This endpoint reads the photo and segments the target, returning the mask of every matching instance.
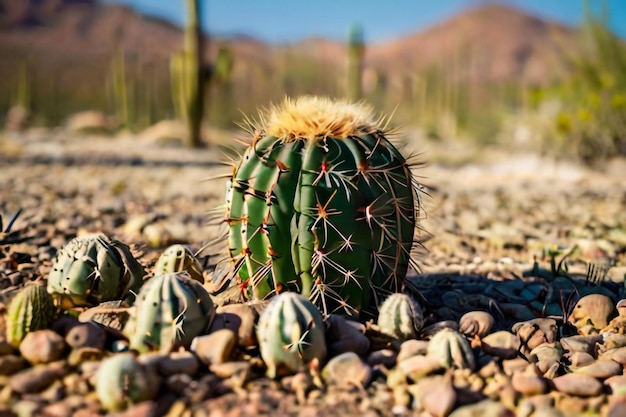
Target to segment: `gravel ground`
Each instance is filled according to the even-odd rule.
[[[422,243],[425,249],[415,250],[422,273],[411,273],[414,285],[428,300],[426,323],[431,326],[446,319],[457,319],[461,311],[490,310],[496,297],[484,297],[486,290],[473,299],[467,291],[454,302],[469,304],[452,312],[441,299],[444,292],[473,282],[486,288],[490,282],[517,280],[534,267],[549,269],[547,249],[578,247],[568,260],[569,273],[584,278],[589,264],[600,266],[615,301],[623,296],[623,282],[626,265],[626,162],[617,160],[607,164],[601,172],[566,163],[557,163],[532,155],[497,155],[480,164],[451,166],[432,163],[417,171],[425,185]],[[49,136],[41,133],[5,140],[0,148],[0,211],[5,225],[14,212],[22,210],[0,248],[0,302],[27,281],[46,278],[56,251],[74,236],[99,230],[130,244],[144,266],[151,267],[163,248],[178,241],[196,249],[211,241],[217,231],[208,224],[208,211],[222,202],[225,180],[216,177],[230,169],[220,164],[220,151],[209,149],[192,151],[174,147],[161,147],[129,137],[90,139],[64,136],[61,131]],[[390,340],[378,350],[370,349],[367,358],[372,373],[367,383],[349,387],[316,387],[313,382],[300,389],[302,375],[277,381],[260,378],[245,386],[232,382],[233,376],[217,381],[214,372],[199,373],[199,382],[168,379],[165,391],[157,400],[145,402],[129,410],[125,415],[188,415],[199,416],[282,415],[305,416],[328,415],[447,415],[451,412],[431,407],[428,399],[408,388],[419,385],[416,379],[398,389],[389,382],[394,366],[381,367],[376,352],[399,352]],[[88,389],[71,391],[66,375],[58,392],[17,395],[9,389],[12,378],[0,370],[0,415],[62,415],[70,410],[76,415],[97,415],[97,409],[86,405],[94,396]],[[512,400],[503,392],[463,400],[461,385],[454,383],[457,412],[471,404],[483,415],[506,415],[517,407],[518,415],[539,415],[540,406],[533,403],[532,412],[520,412],[529,402],[518,388]],[[552,390],[567,397],[553,396],[550,408],[556,416],[571,408],[571,412],[610,415],[614,397],[608,388],[598,395],[578,395],[554,386]],[[431,394],[446,399],[446,378],[458,378],[447,372],[439,372]],[[209,248],[202,259],[209,271],[218,259]],[[510,330],[509,322],[522,321],[513,316],[498,327]],[[74,397],[83,393],[86,404]]]

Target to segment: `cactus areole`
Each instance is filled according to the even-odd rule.
[[[387,138],[365,105],[306,96],[293,101],[289,99],[261,114],[258,127],[251,122],[252,140],[227,185],[226,210],[229,250],[237,281],[245,298],[258,299],[286,290],[296,291],[309,297],[325,315],[335,312],[356,316],[382,293],[400,291],[408,267],[419,206],[419,187],[413,178],[406,160]]]

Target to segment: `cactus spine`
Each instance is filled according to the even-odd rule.
[[[142,352],[152,349],[168,352],[179,346],[188,347],[194,337],[203,334],[211,324],[215,314],[213,303],[210,296],[200,283],[190,278],[189,274],[184,271],[175,273],[168,273],[157,276],[147,281],[142,288],[124,330],[125,335],[130,339],[130,347]]]
[[[348,78],[347,80],[348,92],[347,96],[349,100],[356,101],[362,99],[362,83],[363,61],[365,46],[362,26],[354,24],[350,26],[348,37]]]
[[[395,338],[403,338],[408,339],[417,337],[423,325],[423,313],[421,307],[417,302],[407,295],[402,293],[396,293],[389,296],[382,304],[379,310],[378,325],[382,333]]]
[[[320,311],[305,297],[296,293],[288,292],[280,294],[274,298],[260,316],[257,328],[257,335],[261,355],[268,368],[267,373],[268,377],[273,378],[285,373],[295,373],[307,363],[316,358],[321,362],[325,360],[327,353],[324,324]]]
[[[371,120],[371,111],[363,105],[314,97],[303,97],[295,101],[288,100],[261,116],[263,126],[251,127],[254,137],[240,162],[236,165],[227,189],[225,222],[229,225],[229,248],[238,282],[247,298],[259,299],[284,290],[297,291],[309,297],[325,315],[338,311],[355,316],[382,292],[399,292],[409,265],[417,212],[419,208],[418,188],[412,177],[408,163],[386,137],[381,127]]]
[[[12,299],[7,310],[7,326],[6,333],[7,341],[17,348],[28,332],[45,329],[55,316],[55,309],[52,297],[48,293],[44,285],[38,284],[33,284],[24,286]]]
[[[103,234],[94,234],[86,236],[74,238],[58,252],[48,278],[48,292],[60,300],[61,304],[69,307],[80,306],[92,306],[104,301],[119,299],[134,296],[128,292],[138,290],[142,283],[144,271],[142,266],[133,256],[128,246],[121,242],[110,238]]]

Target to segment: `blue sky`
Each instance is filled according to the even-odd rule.
[[[363,26],[367,41],[377,42],[394,39],[428,27],[466,9],[482,4],[489,0],[293,0],[200,0],[203,4],[202,21],[210,33],[221,35],[246,34],[270,42],[294,42],[310,36],[318,36],[336,40],[344,40],[350,23],[358,23]],[[571,25],[578,25],[582,20],[584,12],[583,0],[501,0],[497,3],[504,3],[540,16],[545,17]],[[106,0],[110,2],[125,3],[144,13],[164,18],[180,25],[185,19],[185,0]],[[617,34],[626,39],[626,0],[588,0],[594,9],[606,2],[610,11],[610,25]]]

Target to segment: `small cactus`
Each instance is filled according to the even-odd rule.
[[[158,377],[151,372],[148,368],[142,366],[136,359],[132,353],[119,353],[103,361],[96,375],[96,392],[99,400],[102,406],[105,410],[114,412],[123,410],[134,404],[154,398],[158,390],[159,382]]]
[[[170,246],[161,254],[156,263],[153,270],[155,276],[167,273],[186,271],[188,272],[191,278],[201,283],[204,283],[204,279],[201,264],[188,247],[180,244],[176,244]]]
[[[215,315],[215,310],[211,297],[201,284],[191,278],[186,271],[174,273],[168,273],[156,276],[145,283],[140,292],[129,319],[124,328],[124,333],[129,339],[131,348],[144,352],[152,349],[167,353],[178,346],[189,347],[193,338],[204,333],[210,325]]]
[[[325,315],[336,312],[357,317],[363,309],[378,303],[378,295],[400,291],[411,260],[410,256],[418,213],[420,188],[413,178],[407,161],[385,136],[383,129],[372,117],[371,111],[364,105],[307,96],[294,101],[288,100],[261,116],[261,126],[251,127],[252,141],[239,163],[233,167],[233,174],[227,188],[225,221],[229,226],[229,250],[236,279],[246,298],[259,299],[287,290],[296,291],[310,298]]]
[[[131,300],[142,283],[144,272],[143,267],[133,256],[128,246],[121,242],[110,238],[103,234],[95,234],[82,237],[74,238],[58,252],[48,278],[48,292],[61,301],[60,305],[65,307],[86,306],[93,306],[105,301],[120,299],[128,296]]]
[[[55,315],[55,308],[52,297],[48,293],[44,285],[38,284],[32,284],[24,287],[12,298],[7,311],[7,325],[6,332],[7,342],[17,348],[26,335],[30,332],[47,328],[48,324],[52,321]]]
[[[413,299],[407,295],[402,293],[396,293],[389,296],[382,304],[379,310],[378,322],[377,323],[382,333],[395,338],[409,339],[416,338],[423,326],[423,313],[420,305]]]
[[[324,324],[320,311],[305,297],[299,294],[290,292],[280,294],[273,298],[261,315],[257,327],[257,335],[261,356],[268,368],[267,373],[268,377],[273,378],[283,374],[295,373],[307,363],[316,358],[321,362],[325,360],[327,353]]]
[[[474,354],[468,341],[462,334],[455,330],[447,328],[444,328],[435,334],[429,342],[427,349],[427,355],[434,357],[439,359],[441,364],[444,368],[465,369],[475,370],[476,364]]]

